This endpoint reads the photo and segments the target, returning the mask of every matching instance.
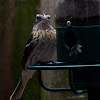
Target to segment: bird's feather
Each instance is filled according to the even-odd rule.
[[[24,55],[23,56],[21,66],[22,64],[22,70],[24,68],[25,70],[25,65],[27,61],[28,58],[35,47],[38,43],[38,36],[35,36],[38,34],[36,32],[38,31],[36,30],[32,32],[26,44],[25,50],[24,51]]]
[[[22,76],[19,81],[15,89],[10,97],[10,99],[8,100],[12,100],[19,99],[21,97],[25,87],[30,78],[32,78],[32,75],[35,74],[36,71],[34,70],[22,70]]]

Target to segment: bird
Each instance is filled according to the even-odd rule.
[[[50,23],[50,15],[47,15],[43,13],[44,14],[36,14],[35,24],[33,26],[32,31],[26,44],[23,57],[22,58],[22,62],[21,64],[22,68],[22,72],[21,77],[15,89],[11,95],[9,100],[13,100],[18,99],[21,97],[25,87],[30,78],[34,77],[32,76],[38,71],[36,70],[32,70],[27,68],[28,65],[32,65],[35,64],[49,62],[58,60],[57,59],[57,55],[56,38],[56,31]]]
[[[64,40],[65,41],[65,45],[68,50],[68,55],[70,56],[74,55],[78,55],[78,54],[82,53],[82,47],[84,47],[80,44],[79,40],[77,40],[75,35],[74,32],[70,31],[68,32],[67,33]]]

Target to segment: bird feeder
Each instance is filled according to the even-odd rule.
[[[27,68],[34,69],[32,70],[37,69],[39,73],[39,80],[42,86],[46,89],[52,91],[60,91],[58,90],[65,91],[72,91],[75,93],[82,93],[92,90],[96,89],[96,90],[100,88],[100,77],[99,79],[100,73],[100,44],[99,46],[100,40],[100,0],[55,0],[55,23],[57,34],[57,61],[59,61],[55,64],[47,63],[41,66],[40,64],[31,66],[30,64]],[[46,87],[43,83],[41,77],[41,70],[45,70],[63,69],[67,69],[69,70],[70,82],[71,88],[54,88],[54,89]],[[91,94],[94,93],[94,92],[91,92]],[[99,96],[97,99],[98,100]]]
[[[56,27],[57,33],[57,39],[58,57],[58,61],[63,62],[67,62],[73,64],[71,65],[79,64],[83,65],[88,64],[86,65],[91,66],[91,68],[87,69],[82,68],[74,69],[71,70],[73,74],[73,84],[74,84],[76,89],[81,89],[79,90],[86,89],[93,91],[93,89],[95,89],[100,88],[100,79],[97,77],[100,76],[100,67],[98,66],[97,68],[95,65],[93,69],[92,66],[92,64],[99,64],[100,62],[100,44],[99,46],[100,40],[100,2],[99,0],[93,1],[95,0],[64,0],[64,2],[60,2],[57,6],[56,11],[56,23],[57,29]],[[93,98],[92,96],[91,98]]]
[[[87,64],[92,65],[90,64],[95,64],[100,63],[100,44],[99,46],[100,40],[100,13],[99,9],[100,1],[98,0],[95,1],[91,0],[76,0],[78,1],[70,0],[66,0],[63,2],[58,4],[57,8],[56,9],[56,23],[57,29],[56,27],[57,33],[57,37],[58,55],[58,61],[63,62],[68,62],[72,64],[72,65],[77,64],[83,64],[81,65]],[[73,75],[75,84],[77,88],[81,88],[96,87],[100,87],[100,81],[98,78],[99,72],[97,72],[97,69],[86,70],[82,69],[83,70],[79,69],[76,71],[77,70],[73,70]],[[87,84],[90,83],[92,84]],[[92,77],[89,77],[90,76]]]

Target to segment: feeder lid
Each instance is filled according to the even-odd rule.
[[[55,7],[56,11],[55,9],[56,13],[55,11],[56,19],[55,18],[56,23],[56,27],[62,27],[66,26],[66,22],[69,21],[73,22],[72,23],[72,25],[83,25],[96,24],[96,25],[100,23],[99,21],[96,21],[100,19],[99,16],[100,18],[100,0],[55,0],[55,5],[56,5]]]

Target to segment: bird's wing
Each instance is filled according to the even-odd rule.
[[[24,54],[22,60],[22,69],[25,68],[25,64],[26,64],[28,58],[33,50],[37,44],[39,40],[38,36],[39,38],[38,31],[39,30],[34,30],[31,34],[26,44],[25,51],[24,49]]]

